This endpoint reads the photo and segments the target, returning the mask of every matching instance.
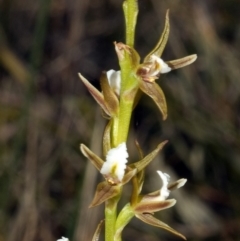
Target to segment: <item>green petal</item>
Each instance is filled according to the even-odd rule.
[[[84,144],[80,144],[80,149],[83,155],[89,159],[96,168],[100,171],[104,162],[103,160],[94,153],[86,146]]]
[[[163,32],[157,44],[153,50],[145,57],[144,62],[147,62],[149,59],[151,55],[155,55],[159,57],[161,57],[163,51],[165,47],[168,40],[170,30],[169,17],[169,10],[167,10],[165,20],[165,24]]]
[[[114,197],[120,193],[121,187],[117,185],[112,186],[106,181],[104,181],[98,184],[96,192],[92,202],[91,203],[89,207],[90,208],[101,204],[109,199],[110,199]]]
[[[159,109],[162,114],[164,121],[167,117],[167,106],[165,96],[162,90],[158,84],[154,82],[152,82],[140,81],[140,89],[151,98],[152,98],[154,102],[155,102]]]
[[[184,236],[180,233],[175,230],[163,222],[157,219],[150,214],[136,214],[136,217],[140,219],[142,221],[150,225],[158,227],[166,230],[180,237],[185,240],[186,240],[186,237]]]

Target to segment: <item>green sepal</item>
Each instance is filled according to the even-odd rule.
[[[121,42],[117,43],[116,41],[115,44],[115,50],[117,54],[119,61],[120,67],[123,63],[127,61],[131,66],[128,66],[133,69],[137,68],[140,62],[140,57],[137,51],[132,47]]]
[[[169,66],[172,69],[176,69],[184,67],[191,64],[197,59],[197,55],[196,54],[192,54],[194,55],[191,55],[178,59],[170,61],[166,61],[166,62]]]
[[[132,182],[133,188],[131,198],[131,205],[134,206],[138,203],[139,199],[139,194],[141,193],[142,187],[144,182],[145,170],[141,170],[141,171],[137,173],[137,175],[132,178]]]
[[[163,121],[164,120],[166,120],[167,116],[167,105],[165,96],[162,90],[159,85],[155,82],[140,81],[140,89],[147,95],[151,98],[152,98],[155,103],[162,114]]]
[[[130,165],[130,167],[135,168],[137,168],[138,172],[142,171],[157,155],[158,153],[164,146],[168,141],[166,141],[168,140],[164,141],[158,145],[156,149],[151,152],[151,153],[146,156],[141,160]]]
[[[112,121],[113,123],[112,118],[108,123],[106,127],[105,128],[103,136],[103,155],[105,158],[108,152],[111,148],[111,135]]]
[[[121,191],[121,186],[119,185],[111,185],[106,181],[102,181],[104,182],[99,183],[96,190],[95,195],[92,202],[91,203],[89,207],[90,208],[99,205],[108,200],[118,195]]]
[[[175,199],[171,199],[163,200],[158,201],[156,197],[147,197],[145,196],[134,208],[135,212],[140,213],[152,213],[160,211],[171,207],[175,205],[176,201]]]
[[[180,179],[174,182],[169,184],[168,187],[169,190],[172,191],[181,187],[184,186],[187,181],[187,179],[183,178]]]
[[[83,155],[89,159],[96,168],[100,171],[103,165],[104,161],[94,153],[86,146],[84,144],[80,144],[80,149]]]
[[[165,24],[163,32],[157,44],[151,52],[144,58],[144,62],[147,62],[150,58],[151,55],[155,55],[159,57],[161,57],[163,51],[165,47],[168,40],[170,30],[169,17],[169,10],[167,10],[165,20]]]
[[[105,106],[106,105],[109,112],[110,112],[111,116],[115,116],[118,112],[119,102],[117,95],[115,94],[113,90],[110,86],[107,77],[106,72],[103,72],[100,78],[100,82],[104,98],[105,102]]]
[[[143,214],[136,214],[136,217],[142,221],[150,225],[161,228],[170,232],[180,237],[185,240],[186,240],[186,237],[180,233],[175,230],[165,223],[155,218],[152,214],[144,213],[145,214],[141,213]]]
[[[111,114],[105,102],[103,94],[98,90],[85,78],[79,73],[78,74],[83,83],[87,88],[90,93],[96,101],[104,111],[107,115],[111,116]]]

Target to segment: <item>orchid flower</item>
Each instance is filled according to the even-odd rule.
[[[117,182],[115,181],[121,182],[123,178],[125,172],[128,155],[126,144],[127,143],[123,143],[114,148],[113,148],[107,153],[106,160],[103,165],[100,171],[109,182]]]

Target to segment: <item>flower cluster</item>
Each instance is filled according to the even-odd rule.
[[[172,207],[176,203],[176,199],[168,199],[171,191],[180,188],[186,183],[187,179],[180,179],[173,183],[169,183],[170,179],[169,175],[160,171],[157,171],[162,183],[161,188],[154,192],[144,195],[141,194],[142,187],[144,182],[144,173],[145,169],[152,161],[167,142],[167,140],[159,144],[154,150],[144,157],[138,143],[137,146],[141,155],[140,160],[134,163],[128,163],[129,154],[128,154],[126,142],[131,114],[139,99],[138,97],[140,92],[144,93],[150,97],[155,102],[163,117],[164,121],[167,117],[167,106],[165,96],[161,88],[156,82],[160,75],[188,65],[194,62],[197,58],[196,54],[175,60],[165,62],[161,57],[163,51],[167,42],[169,33],[169,19],[167,10],[165,25],[163,33],[154,49],[144,58],[142,63],[140,63],[140,58],[136,50],[131,46],[121,43],[114,43],[121,70],[117,71],[111,70],[102,73],[100,80],[101,88],[101,92],[97,89],[85,78],[80,73],[79,76],[83,83],[107,116],[109,120],[104,132],[103,139],[103,159],[90,150],[86,145],[82,144],[80,146],[81,151],[92,163],[103,176],[105,180],[98,184],[95,194],[90,207],[96,206],[106,202],[106,215],[113,215],[111,220],[114,232],[113,240],[121,240],[121,232],[126,225],[134,216],[146,223],[169,231],[184,239],[185,237],[169,226],[153,216],[155,212]],[[132,179],[133,189],[130,202],[126,204],[117,217],[114,210],[120,197],[122,190],[122,186],[129,182]],[[96,240],[100,232],[100,228],[98,228],[94,236]]]

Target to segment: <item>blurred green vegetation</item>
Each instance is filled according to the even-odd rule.
[[[102,207],[87,210],[97,184],[100,179],[95,170],[79,152],[79,143],[84,143],[101,155],[101,137],[105,123],[98,108],[78,78],[77,73],[80,72],[99,87],[99,77],[102,70],[119,69],[113,46],[113,41],[124,41],[124,26],[121,0],[79,0],[59,1],[3,0],[0,3],[0,241],[52,241],[63,236],[69,237],[71,241],[90,240],[97,224],[103,216]],[[189,178],[186,187],[172,194],[178,201],[175,208],[158,213],[162,220],[184,234],[190,241],[240,240],[240,194],[239,190],[240,180],[240,25],[239,17],[240,5],[239,0],[139,0],[140,12],[137,29],[136,46],[142,57],[152,49],[162,31],[166,9],[170,9],[171,32],[169,41],[163,55],[164,60],[179,58],[189,54],[198,53],[198,60],[193,65],[161,76],[159,82],[165,92],[168,103],[169,118],[163,123],[157,109],[149,98],[144,96],[133,114],[132,131],[129,140],[130,153],[137,159],[134,139],[138,139],[146,154],[150,152],[161,140],[168,139],[169,143],[159,156],[148,169],[144,191],[152,191],[159,187],[156,170],[161,169],[171,174],[172,180],[181,177]],[[163,240],[180,240],[164,231],[148,226],[134,219],[124,232],[124,240],[152,241]],[[128,197],[128,185],[124,196]]]

